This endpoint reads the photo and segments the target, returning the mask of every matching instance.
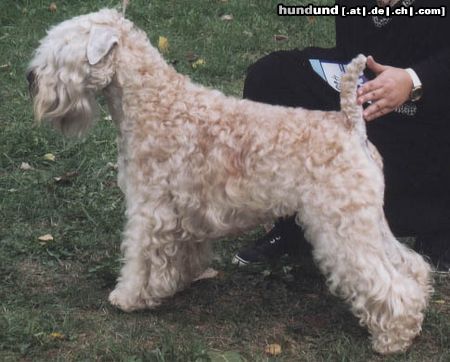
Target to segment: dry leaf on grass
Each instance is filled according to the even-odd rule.
[[[53,236],[50,234],[44,234],[46,235],[39,236],[38,239],[40,245],[44,246],[49,242],[54,240]]]
[[[277,34],[275,35],[274,36],[275,41],[279,41],[279,42],[283,41],[287,41],[289,38],[287,35]]]
[[[270,344],[265,347],[265,353],[268,355],[273,356],[277,356],[281,354],[282,350],[280,345],[275,343],[274,344]]]
[[[44,159],[48,161],[55,161],[56,158],[54,154],[50,153],[48,153],[44,155],[43,158]]]
[[[223,15],[219,18],[223,21],[232,21],[233,19],[233,15],[229,14],[224,14],[226,15]]]
[[[158,43],[158,48],[161,53],[167,53],[169,50],[169,43],[168,38],[167,38],[163,36],[159,36]]]
[[[65,339],[65,335],[59,332],[51,332],[49,336],[53,339],[57,340],[61,340]]]
[[[192,63],[192,68],[196,69],[205,65],[206,63],[206,61],[204,59],[200,58],[199,59]]]
[[[71,180],[79,175],[80,174],[76,171],[70,171],[60,176],[54,177],[55,182],[63,184],[67,184],[67,183],[71,182]]]
[[[32,170],[34,169],[30,164],[26,162],[22,162],[20,166],[20,169],[26,171]]]
[[[219,273],[215,269],[211,268],[207,268],[201,275],[194,279],[194,282],[197,281],[204,279],[216,278]]]
[[[186,60],[190,62],[194,62],[199,59],[199,55],[195,53],[192,51],[188,51],[186,54]]]
[[[208,351],[207,354],[208,360],[211,362],[244,362],[246,361],[238,352],[234,351],[224,351],[226,352],[218,351]]]
[[[52,2],[49,6],[48,8],[50,12],[55,13],[57,11],[57,7],[56,3]]]

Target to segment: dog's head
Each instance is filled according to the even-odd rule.
[[[82,135],[90,126],[94,118],[96,108],[95,93],[104,88],[112,81],[115,72],[114,59],[114,51],[116,46],[120,41],[120,24],[123,18],[117,11],[104,9],[98,12],[78,17],[65,21],[49,30],[46,37],[41,40],[27,71],[30,93],[33,99],[35,116],[37,120],[47,120],[66,135]]]

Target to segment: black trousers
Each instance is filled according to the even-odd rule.
[[[434,123],[420,117],[420,111],[414,117],[402,115],[394,112],[367,124],[368,138],[377,147],[383,158],[386,183],[385,204],[385,211],[389,224],[397,236],[410,236],[450,230],[450,143],[443,138],[440,131],[439,122]],[[281,51],[269,54],[249,67],[244,87],[244,98],[264,103],[321,110],[339,110],[339,94],[335,91],[313,71],[309,63],[309,58],[339,60],[333,49],[310,48],[305,50]]]

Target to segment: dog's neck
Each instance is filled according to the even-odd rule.
[[[112,81],[107,87],[103,89],[103,94],[106,100],[111,117],[114,122],[118,127],[123,120],[124,118],[123,106],[122,104],[123,94],[122,89],[119,85],[117,81],[117,77],[115,76]]]
[[[127,40],[123,42],[129,46],[118,49],[117,58],[118,70],[117,77],[119,84],[125,89],[132,89],[136,86],[140,89],[143,87],[147,89],[149,93],[154,93],[159,96],[161,90],[176,86],[180,82],[184,82],[185,76],[177,73],[175,69],[165,61],[162,55],[150,43],[147,39],[146,34],[138,30],[134,30],[126,35]],[[146,44],[146,46],[138,49],[134,49],[134,44]]]

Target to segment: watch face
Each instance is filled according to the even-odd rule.
[[[411,101],[415,102],[416,101],[420,100],[420,97],[421,99],[423,93],[422,88],[423,87],[415,87],[411,92]]]

